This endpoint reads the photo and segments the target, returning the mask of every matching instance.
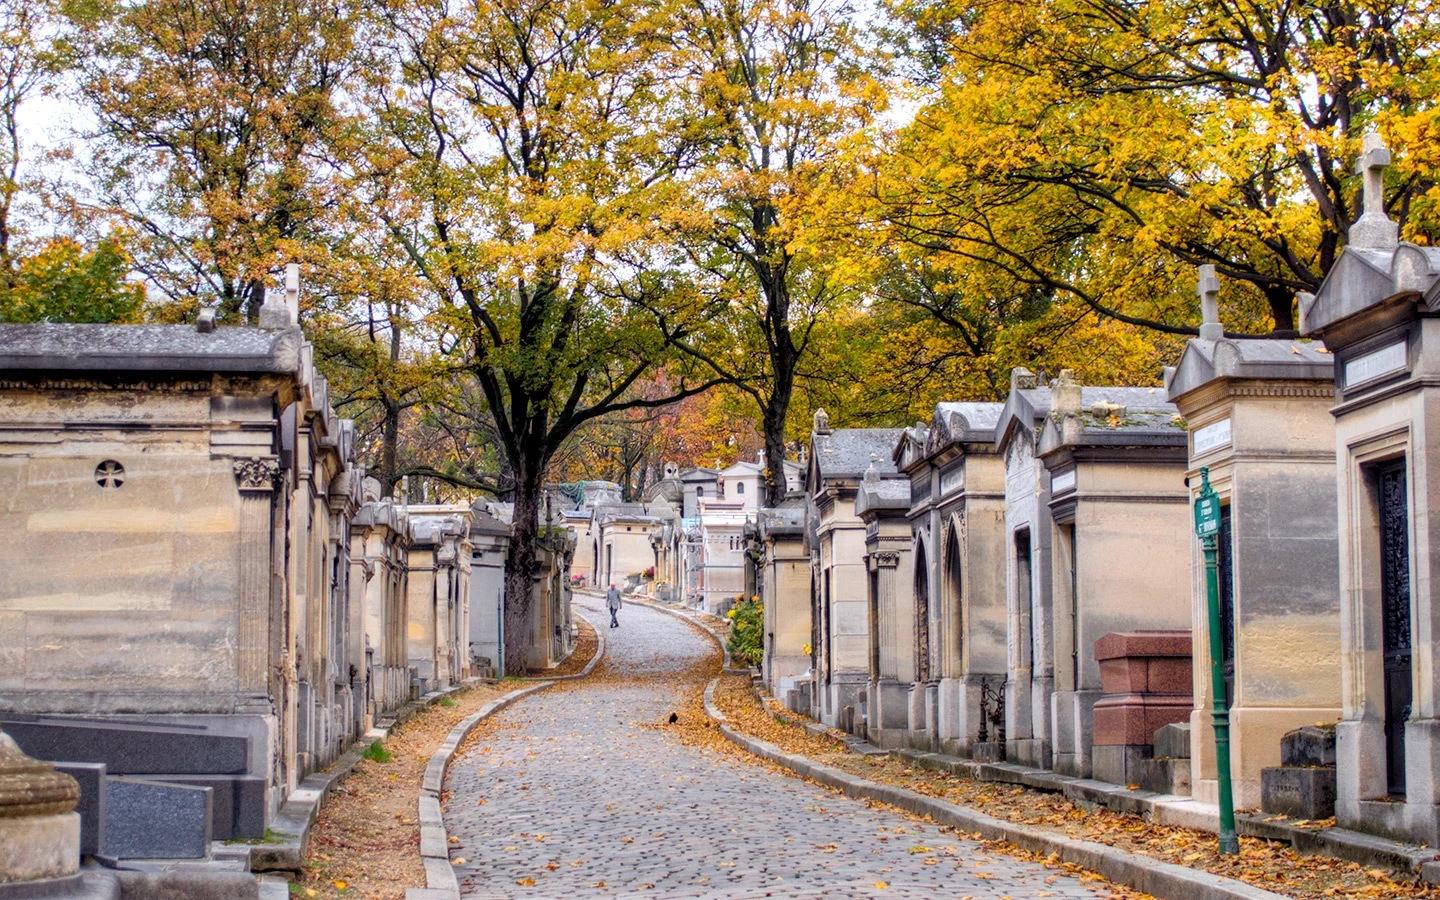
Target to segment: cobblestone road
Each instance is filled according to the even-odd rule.
[[[714,643],[682,622],[640,606],[626,606],[618,629],[608,629],[605,615],[589,598],[578,598],[607,639],[606,665],[596,678],[543,692],[502,712],[450,769],[446,818],[464,896],[553,898],[643,895],[722,898],[801,897],[973,898],[979,900],[1097,897],[1077,879],[955,839],[932,826],[837,795],[801,780],[682,742],[662,724],[695,686],[694,664],[714,652]]]

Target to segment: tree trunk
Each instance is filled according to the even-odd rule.
[[[386,400],[385,405],[385,413],[382,430],[382,441],[380,467],[376,474],[381,486],[380,496],[384,499],[392,499],[398,478],[396,472],[396,461],[398,442],[398,427],[400,415],[399,406]]]
[[[774,389],[766,399],[762,412],[766,461],[763,506],[775,507],[782,501],[787,491],[787,480],[785,474],[785,430],[795,382],[795,370],[799,359],[792,349],[786,350],[790,345],[788,331],[779,352],[771,355],[775,373]]]
[[[505,571],[504,632],[504,675],[525,675],[532,628],[531,610],[535,580],[538,570],[539,515],[543,488],[543,466],[520,466],[518,471],[513,496],[513,516],[509,551]]]
[[[1294,307],[1295,301],[1293,291],[1282,285],[1273,285],[1263,289],[1274,320],[1274,337],[1289,338],[1298,337],[1294,315]]]

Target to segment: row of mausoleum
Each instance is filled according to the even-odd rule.
[[[1440,313],[1440,251],[1401,242],[1377,199],[1388,152],[1371,138],[1361,167],[1366,177],[1365,211],[1317,296],[1301,295],[1302,339],[1227,338],[1217,312],[1218,283],[1210,266],[1199,272],[1204,325],[1160,383],[1152,387],[1081,386],[1067,371],[1050,380],[1016,368],[1005,402],[940,403],[930,421],[905,429],[832,429],[824,411],[815,413],[804,488],[776,510],[761,510],[752,543],[766,606],[764,680],[790,708],[884,747],[904,747],[1021,765],[1213,805],[1217,799],[1205,564],[1192,507],[1207,480],[1219,497],[1218,584],[1224,693],[1231,720],[1231,768],[1236,806],[1308,819],[1336,815],[1341,826],[1440,847],[1440,589],[1429,568],[1440,552],[1430,526],[1440,508],[1440,440]]]
[[[503,562],[509,528],[498,505],[408,506],[380,498],[356,461],[356,428],[332,411],[329,389],[296,322],[298,278],[263,305],[259,327],[217,327],[208,311],[195,326],[0,325],[0,589],[0,727],[29,755],[56,763],[80,782],[83,852],[124,859],[205,857],[212,841],[261,838],[279,808],[307,775],[329,765],[372,727],[420,696],[501,667]],[[568,601],[567,575],[542,571],[545,640],[530,663],[551,666],[572,647],[568,607],[555,614],[552,599]],[[173,818],[174,828],[150,827],[159,805]],[[562,554],[544,557],[556,567],[569,561]]]

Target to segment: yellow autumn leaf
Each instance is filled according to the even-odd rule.
[[[530,887],[535,885],[536,883],[533,877],[527,877],[517,880],[515,883],[520,886]]]

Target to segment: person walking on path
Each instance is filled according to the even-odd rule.
[[[618,627],[617,613],[622,606],[621,595],[613,582],[609,588],[607,595],[607,607],[610,613],[611,619],[610,628]]]

